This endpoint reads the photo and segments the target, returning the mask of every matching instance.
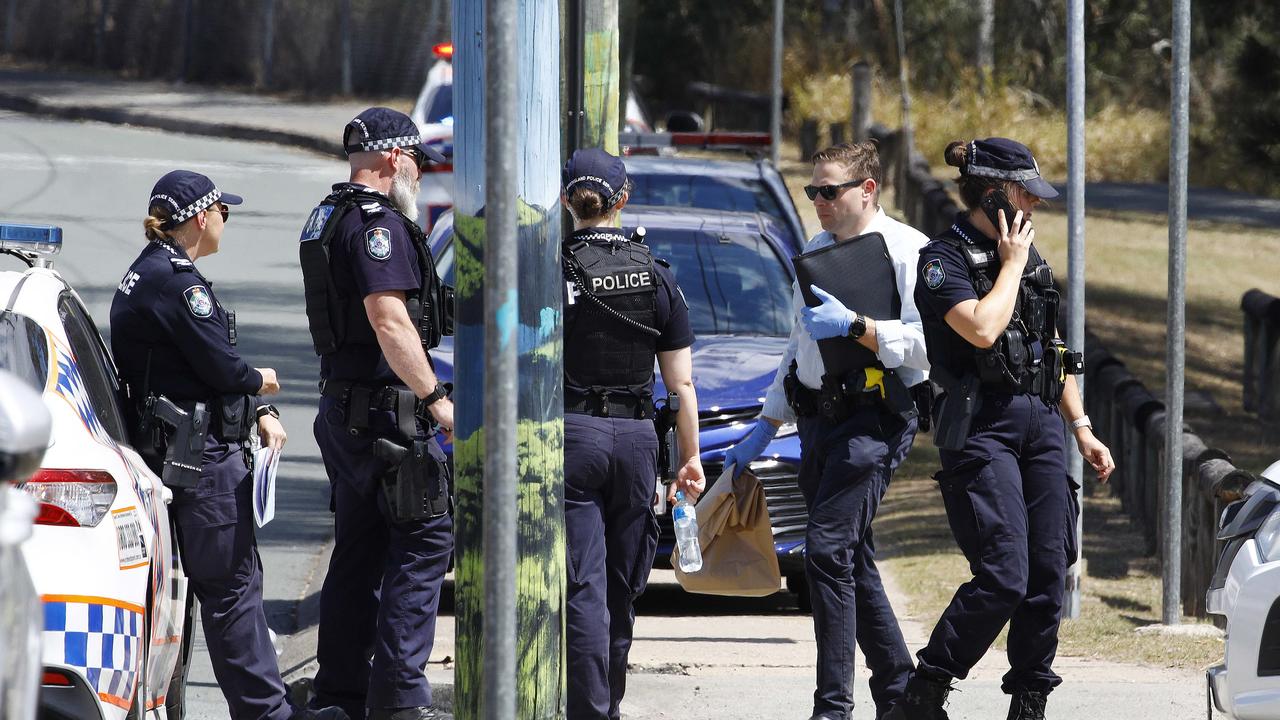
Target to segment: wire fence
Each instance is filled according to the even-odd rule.
[[[341,93],[368,96],[399,96],[417,94],[433,59],[431,46],[450,37],[450,0],[4,0],[4,52],[17,59],[60,65],[75,65],[137,77],[236,85],[322,96]]]

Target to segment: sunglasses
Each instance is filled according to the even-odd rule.
[[[860,185],[870,178],[864,178],[834,185],[825,185],[819,186],[807,185],[803,188],[806,195],[810,201],[814,201],[819,194],[827,201],[835,200],[844,188]]]
[[[425,173],[428,168],[429,160],[419,151],[415,148],[411,147],[402,147],[399,149],[414,162],[420,173]]]
[[[229,206],[223,203],[216,203],[205,210],[220,212],[224,223],[228,220],[230,212]]]

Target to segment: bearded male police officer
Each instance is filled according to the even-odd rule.
[[[386,108],[369,108],[347,124],[342,141],[352,168],[349,182],[333,185],[333,191],[312,213],[302,233],[300,248],[310,330],[321,364],[321,397],[314,430],[331,483],[336,543],[321,595],[315,690],[318,703],[343,706],[352,716],[380,720],[414,720],[437,717],[424,669],[432,647],[440,589],[452,549],[447,472],[434,430],[452,431],[454,408],[434,373],[426,351],[436,345],[450,322],[451,297],[439,281],[424,236],[415,221],[418,183],[428,161],[443,162],[444,157],[421,141],[416,126],[405,114]]]
[[[919,316],[913,300],[916,258],[926,239],[921,233],[886,216],[878,204],[881,175],[878,153],[873,143],[835,145],[814,155],[812,183],[805,189],[825,230],[806,243],[805,254],[859,237],[855,243],[882,243],[870,253],[857,298],[867,306],[888,307],[901,303],[897,316],[868,317],[831,296],[816,286],[812,291],[823,303],[806,308],[799,285],[793,290],[797,321],[762,412],[749,436],[726,453],[725,463],[742,471],[765,450],[781,423],[796,420],[802,448],[798,481],[810,513],[806,538],[806,570],[812,601],[818,658],[812,717],[839,720],[851,717],[854,643],[862,647],[872,672],[870,685],[879,718],[901,697],[912,663],[875,566],[871,522],[893,472],[910,448],[918,425],[913,413],[893,410],[878,392],[896,382],[894,398],[926,380],[928,366]],[[852,355],[861,366],[845,377],[831,377],[817,343],[844,337],[835,349]],[[878,382],[874,392],[863,391]]]

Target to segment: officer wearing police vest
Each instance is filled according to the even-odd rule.
[[[943,706],[953,680],[965,678],[1008,622],[1007,651],[1011,669],[1004,675],[1002,689],[1011,696],[1010,720],[1043,720],[1047,696],[1062,680],[1053,670],[1067,568],[1076,558],[1076,494],[1067,472],[1064,421],[1072,428],[1079,451],[1104,481],[1115,467],[1108,449],[1093,435],[1073,377],[1084,369],[1081,354],[1068,351],[1057,334],[1058,300],[1050,268],[1035,249],[1031,217],[1037,204],[1058,194],[1040,175],[1036,162],[1027,146],[1004,137],[949,144],[945,161],[961,170],[957,182],[966,210],[921,252],[916,297],[922,316],[934,378],[945,390],[937,407],[935,439],[943,465],[937,479],[953,533],[975,576],[957,590],[922,651],[897,718],[931,720],[948,717]]]
[[[875,243],[864,248],[846,247],[842,251],[871,251],[853,295],[859,300],[850,308],[820,287],[810,289],[821,303],[807,308],[799,285],[793,291],[796,320],[784,355],[759,417],[749,435],[726,453],[725,464],[741,472],[764,451],[783,422],[796,422],[801,444],[801,464],[797,478],[809,512],[805,552],[817,647],[817,681],[812,714],[814,719],[841,720],[851,717],[855,641],[863,650],[872,673],[870,683],[877,717],[882,717],[900,697],[913,664],[877,571],[871,523],[892,475],[911,446],[918,424],[909,389],[925,382],[928,368],[922,330],[913,298],[917,253],[927,240],[920,232],[887,216],[878,204],[881,176],[878,152],[873,143],[836,145],[813,155],[812,182],[805,188],[824,230],[805,244],[805,255],[846,242]],[[854,370],[844,377],[832,377],[823,357],[852,358]],[[867,317],[858,307],[898,307],[884,317]],[[819,340],[831,348],[831,339],[843,339],[833,348],[842,354],[829,356],[820,353]]]
[[[427,353],[451,330],[452,292],[440,283],[424,235],[416,223],[418,182],[428,162],[444,162],[442,155],[421,141],[415,123],[399,111],[377,107],[360,112],[344,129],[343,142],[351,167],[350,181],[338,184],[311,214],[299,238],[307,315],[315,349],[321,360],[321,396],[314,430],[331,484],[336,540],[321,596],[315,689],[317,702],[342,706],[353,716],[379,720],[415,720],[438,717],[424,672],[434,639],[439,593],[453,547],[448,472],[436,435],[453,430],[453,408],[445,386],[438,382]]]
[[[659,440],[655,431],[653,389],[655,355],[666,389],[679,398],[676,421],[680,468],[667,496],[671,500],[678,488],[694,500],[706,485],[699,457],[697,401],[692,380],[691,347],[694,339],[685,301],[666,262],[653,258],[648,247],[614,227],[629,194],[624,162],[600,149],[576,150],[563,169],[563,204],[573,217],[575,231],[561,244],[566,289],[564,331],[565,515],[568,568],[566,625],[568,720],[617,719],[624,691],[634,616],[633,602],[644,590],[656,550],[658,531],[653,509]]]
[[[186,574],[198,601],[211,663],[233,717],[257,720],[345,720],[347,716],[337,707],[314,712],[289,707],[262,605],[262,569],[256,543],[252,506],[251,462],[246,443],[256,431],[265,445],[279,450],[287,439],[276,409],[259,398],[280,392],[275,370],[248,366],[236,348],[235,313],[225,309],[194,262],[218,251],[231,206],[242,203],[241,197],[220,191],[206,175],[177,169],[161,177],[151,192],[144,229],[149,242],[122,278],[110,308],[112,350],[126,391],[132,443],[175,494],[170,509]]]

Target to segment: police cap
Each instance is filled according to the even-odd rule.
[[[429,160],[438,163],[445,163],[446,159],[440,152],[423,141],[417,126],[409,116],[394,109],[383,107],[371,107],[362,112],[346,125],[343,135],[343,147],[348,155],[355,152],[384,151],[399,147],[413,147]]]
[[[612,207],[618,202],[625,187],[627,179],[625,165],[621,159],[599,148],[585,148],[574,151],[562,171],[562,185],[566,196],[578,187],[585,187],[598,191],[606,200],[605,207]]]
[[[960,170],[965,175],[1001,179],[1017,182],[1030,193],[1042,199],[1057,198],[1058,191],[1041,177],[1038,165],[1029,148],[1019,142],[1005,138],[994,137],[983,140],[974,140],[970,143],[967,165]]]
[[[240,196],[220,191],[208,177],[196,172],[185,170],[174,170],[161,177],[152,189],[148,205],[148,212],[154,207],[159,206],[164,208],[170,213],[170,217],[161,227],[166,230],[174,228],[217,202],[221,202],[228,205],[237,205],[243,202]]]

